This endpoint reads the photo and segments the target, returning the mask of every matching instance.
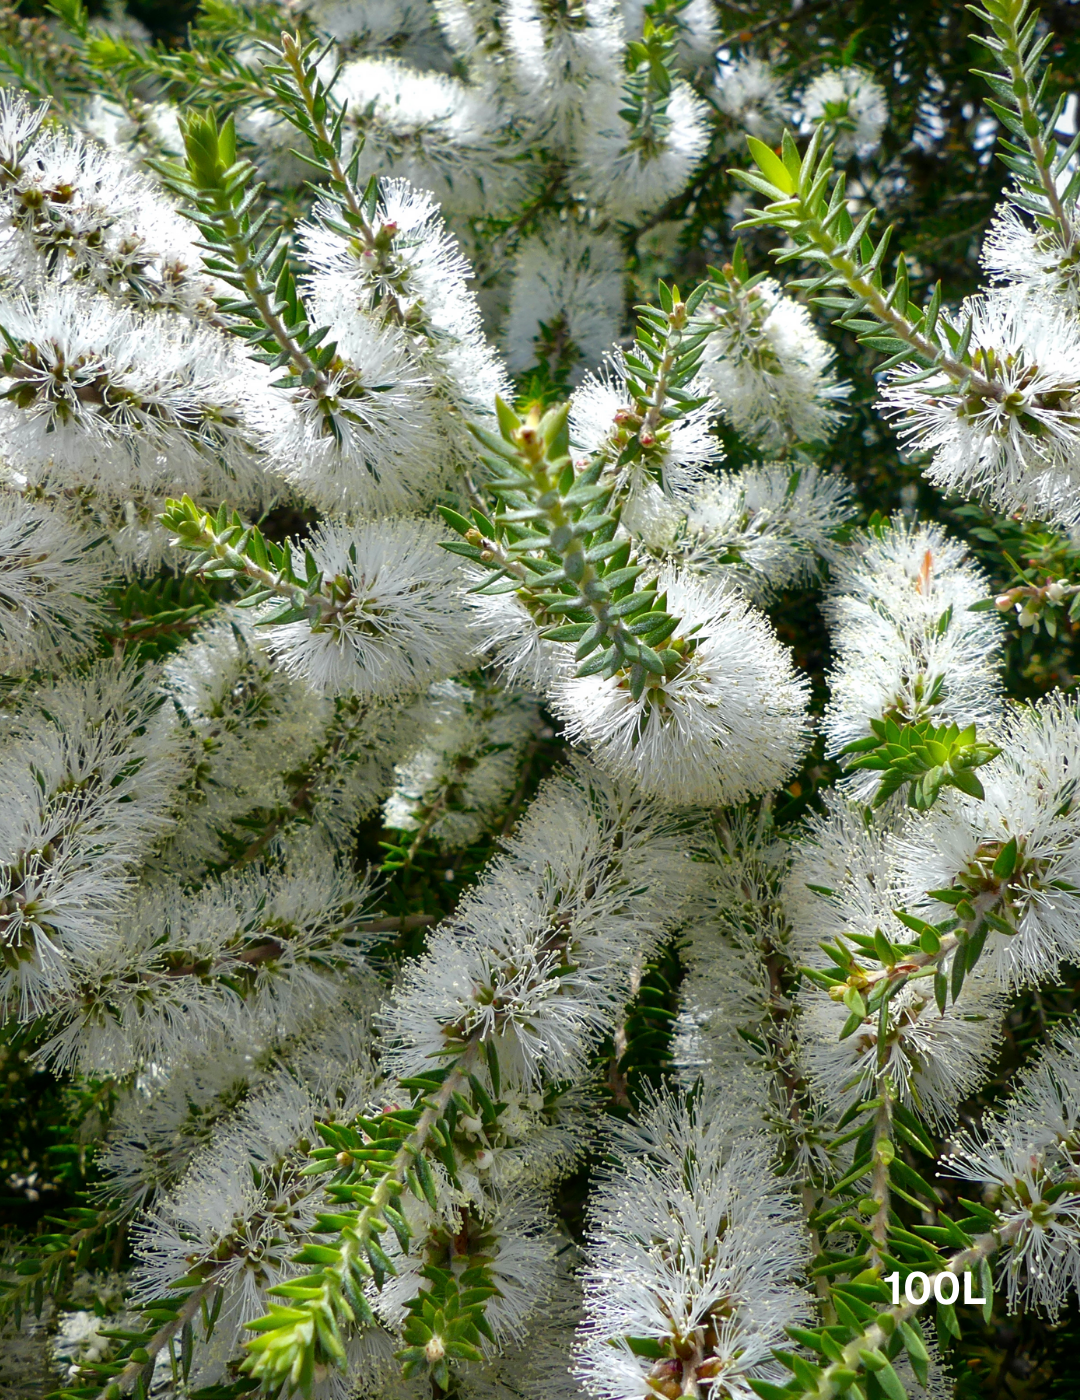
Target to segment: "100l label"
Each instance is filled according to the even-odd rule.
[[[938,1303],[949,1305],[958,1302],[960,1289],[960,1276],[946,1271],[934,1275],[932,1280],[923,1271],[914,1271],[907,1276],[903,1289],[904,1297],[909,1305],[918,1307],[926,1303],[932,1290],[935,1299]],[[963,1304],[985,1304],[986,1298],[972,1296],[972,1275],[966,1271],[963,1275]],[[895,1270],[891,1275],[885,1276],[883,1281],[892,1286],[892,1303],[897,1306],[901,1300],[900,1274]]]

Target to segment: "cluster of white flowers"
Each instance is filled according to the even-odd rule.
[[[832,585],[825,604],[836,657],[824,727],[833,754],[870,735],[870,720],[932,721],[935,725],[986,726],[999,717],[1002,708],[997,674],[1002,627],[997,614],[971,611],[972,605],[987,596],[990,585],[961,545],[937,525],[909,525],[899,518],[857,539],[850,551],[833,558]],[[859,774],[854,790],[866,797],[873,787],[873,775]]]
[[[689,495],[685,523],[678,544],[689,567],[701,573],[734,576],[751,601],[762,602],[784,589],[807,584],[817,575],[821,561],[842,558],[835,539],[851,515],[850,489],[843,476],[825,474],[813,464],[795,466],[780,461],[747,468],[741,472],[709,478]]]
[[[1009,1098],[974,1131],[964,1132],[945,1162],[948,1173],[974,1185],[996,1206],[1008,1239],[997,1269],[1011,1308],[1021,1303],[1055,1317],[1080,1282],[1080,1196],[1075,1189],[1080,1141],[1078,1076],[1080,1047],[1074,1028],[1057,1035],[1053,1044],[1024,1073]]]
[[[825,124],[841,159],[854,154],[865,157],[873,152],[879,145],[888,114],[885,91],[872,75],[856,67],[846,67],[838,70],[828,70],[813,79],[802,94],[800,103],[805,121],[810,124]]]
[[[119,1220],[114,1312],[140,1341],[127,1349],[68,1290],[50,1327],[65,1382],[177,1394],[233,1386],[244,1367],[269,1391],[337,1400],[627,1400],[833,1394],[822,1367],[870,1367],[879,1393],[946,1393],[934,1344],[862,1316],[913,1209],[933,1194],[907,1159],[956,1132],[947,1170],[982,1186],[988,1223],[973,1251],[1000,1247],[1008,1300],[1054,1311],[1080,1284],[1080,1050],[1070,1029],[979,1127],[970,1100],[991,1079],[1011,997],[1080,962],[1080,708],[1066,693],[1012,705],[999,680],[1005,626],[984,573],[942,526],[900,516],[856,529],[852,487],[818,460],[850,396],[807,301],[748,267],[742,246],[694,293],[664,284],[629,334],[625,303],[647,226],[679,224],[738,132],[777,147],[785,123],[817,128],[864,176],[887,122],[883,87],[856,67],[817,74],[795,93],[762,56],[723,49],[711,0],[650,7],[633,0],[297,0],[301,38],[143,56],[175,93],[198,68],[197,97],[225,82],[236,121],[176,109],[150,83],[54,111],[0,88],[0,1003],[44,1070],[93,1088],[97,1224],[59,1257],[83,1259]],[[1080,298],[1071,201],[1033,223],[1020,200],[1000,210],[982,253],[993,287],[909,338],[931,368],[887,368],[880,406],[935,483],[1074,527],[1080,524]],[[763,608],[822,582],[832,658],[821,705]],[[568,1176],[594,1178],[583,1242],[560,1216]],[[144,1337],[135,1310],[179,1290],[185,1298]]]
[[[584,742],[602,766],[680,804],[705,806],[738,802],[755,793],[775,788],[793,774],[806,749],[806,688],[764,617],[749,607],[736,589],[668,566],[659,573],[658,587],[692,638],[684,663],[674,676],[657,678],[636,699],[625,677],[566,677],[553,691],[552,702],[572,741]]]
[[[1067,299],[1039,295],[1037,259],[1029,258],[1025,264],[1035,275],[1032,288],[1021,282],[966,300],[953,323],[970,328],[972,372],[960,382],[944,373],[912,383],[907,365],[897,370],[880,395],[884,413],[894,421],[907,451],[929,454],[927,476],[944,489],[983,496],[1002,510],[1023,510],[1073,526],[1080,521],[1077,486],[1080,469],[1080,385],[1076,370],[1080,331]]]
[[[769,1170],[769,1142],[731,1119],[721,1095],[709,1095],[689,1102],[658,1100],[635,1125],[613,1132],[610,1148],[614,1163],[596,1198],[585,1278],[585,1309],[578,1369],[590,1392],[604,1400],[622,1400],[625,1396],[691,1392],[700,1380],[720,1395],[750,1396],[750,1379],[779,1379],[782,1373],[770,1354],[788,1326],[799,1324],[807,1316],[807,1295],[800,1281],[807,1245],[794,1206]]]
[[[423,831],[438,848],[459,851],[478,838],[503,809],[516,783],[524,746],[541,731],[541,718],[535,703],[528,697],[485,686],[468,687],[454,681],[436,683],[429,691],[430,711],[424,715],[424,745],[396,767],[394,789],[383,806],[385,826],[407,832]]]
[[[806,308],[786,294],[774,279],[754,279],[744,284],[731,276],[718,285],[705,313],[715,328],[707,341],[701,376],[719,401],[726,419],[743,438],[767,450],[827,439],[840,418],[839,406],[850,392],[850,386],[837,381],[832,371],[833,351],[814,326]]]

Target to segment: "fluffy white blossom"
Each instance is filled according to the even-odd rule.
[[[264,643],[287,672],[328,693],[386,697],[414,691],[463,667],[473,652],[468,619],[462,615],[459,578],[451,557],[440,548],[440,532],[433,524],[417,519],[397,519],[351,527],[341,522],[324,521],[305,544],[332,595],[315,623],[305,620],[270,625],[261,630]]]
[[[714,103],[730,120],[730,130],[726,135],[725,145],[741,153],[747,132],[773,147],[778,143],[783,131],[787,109],[781,81],[766,61],[752,55],[744,55],[719,65],[712,95]]]
[[[942,489],[980,495],[1004,511],[1027,510],[1072,526],[1080,519],[1080,328],[1064,306],[1008,288],[966,300],[953,320],[958,327],[971,320],[970,349],[973,375],[963,388],[942,372],[908,383],[916,368],[907,364],[894,371],[880,394],[881,412],[895,423],[906,451],[929,454],[925,475]]]
[[[706,151],[708,139],[704,104],[689,85],[677,81],[673,86],[663,115],[655,119],[657,132],[655,140],[634,139],[632,131],[620,113],[626,102],[620,85],[596,82],[589,88],[584,105],[581,139],[576,152],[579,164],[572,181],[585,200],[599,205],[610,218],[630,221],[651,212],[683,188]]]
[[[405,339],[392,329],[381,327],[360,313],[338,286],[330,297],[322,287],[310,300],[310,311],[319,325],[328,325],[340,359],[322,394],[303,389],[280,391],[281,402],[271,404],[265,420],[264,441],[281,471],[304,497],[323,510],[373,514],[397,511],[428,504],[445,480],[446,452],[431,382],[416,366]]]
[[[140,891],[77,986],[49,1014],[54,1035],[41,1052],[44,1059],[88,1073],[126,1074],[151,1064],[167,1064],[182,1055],[186,1045],[232,1029],[252,1039],[260,1026],[283,1028],[340,997],[340,983],[356,983],[365,971],[364,953],[371,940],[361,925],[370,902],[370,882],[343,871],[329,852],[315,848],[282,871],[257,864],[241,868],[192,896],[180,886],[153,887]]]
[[[266,1288],[301,1271],[290,1261],[329,1204],[319,1179],[301,1175],[308,1156],[304,1145],[316,1136],[314,1122],[349,1118],[368,1107],[375,1089],[370,1062],[360,1061],[307,1085],[282,1072],[216,1133],[210,1144],[194,1158],[181,1182],[144,1214],[135,1232],[134,1296],[146,1300],[160,1297],[176,1279],[196,1265],[213,1263],[215,1280],[223,1291],[219,1319],[211,1344],[201,1348],[196,1376],[207,1384],[218,1378],[243,1335],[243,1324],[266,1311]]]
[[[639,1122],[613,1130],[610,1150],[614,1161],[593,1205],[585,1287],[585,1319],[582,1325],[577,1371],[588,1391],[604,1400],[651,1394],[668,1382],[685,1394],[698,1377],[723,1384],[725,1394],[750,1400],[750,1378],[779,1378],[770,1348],[782,1342],[784,1328],[805,1318],[808,1304],[799,1282],[807,1250],[794,1208],[769,1170],[769,1140],[733,1125],[720,1095],[693,1100],[660,1100],[649,1106]],[[656,1360],[632,1350],[632,1338],[656,1342],[660,1355]]]
[[[219,333],[168,313],[142,314],[71,284],[46,286],[38,292],[0,297],[0,324],[16,348],[1,380],[0,438],[9,466],[34,483],[59,473],[66,484],[88,485],[116,494],[135,488],[224,492],[243,503],[266,493],[266,477],[253,452],[258,440],[251,419],[265,401],[265,374]]]
[[[515,151],[500,141],[503,118],[495,95],[443,73],[418,72],[392,59],[359,58],[345,65],[334,88],[338,100],[348,104],[350,130],[355,141],[363,140],[358,172],[362,184],[370,175],[402,177],[428,191],[447,209],[466,214],[492,214],[522,192],[522,178],[512,160]]]
[[[123,150],[140,165],[145,165],[148,157],[182,157],[185,148],[180,125],[180,108],[168,100],[144,101],[132,93],[127,93],[127,108],[99,94],[94,94],[78,112],[78,124],[83,131],[106,147],[116,147]]]
[[[838,382],[832,368],[835,353],[816,328],[806,307],[789,297],[775,280],[766,278],[748,287],[720,287],[702,309],[702,318],[716,327],[706,342],[700,378],[716,396],[730,425],[750,442],[772,451],[796,443],[828,439],[841,416],[840,406],[851,390],[848,384]]]
[[[1007,1240],[997,1262],[999,1285],[1004,1284],[1009,1310],[1025,1304],[1054,1318],[1080,1283],[1080,1196],[1074,1188],[1080,1161],[1080,1128],[1077,1115],[1080,1062],[1075,1026],[1070,1026],[1022,1076],[1019,1085],[1002,1107],[988,1115],[977,1129],[964,1134],[944,1162],[947,1173],[979,1187],[984,1198],[996,1211]]]
[[[699,884],[690,897],[680,957],[685,969],[673,1039],[673,1054],[686,1090],[700,1080],[708,1090],[722,1090],[730,1118],[740,1106],[747,1124],[759,1128],[769,1115],[770,1095],[766,1072],[753,1046],[768,1026],[773,997],[766,957],[784,954],[790,939],[778,891],[787,860],[787,846],[769,835],[761,822],[739,813],[705,838],[695,872]]]
[[[590,231],[571,221],[548,221],[520,244],[516,254],[504,335],[509,369],[517,373],[541,361],[556,369],[563,365],[580,370],[597,365],[618,336],[622,321],[624,277],[621,248],[613,236]]]
[[[103,948],[137,866],[165,824],[178,773],[175,736],[152,675],[112,663],[99,663],[89,672],[36,690],[8,723],[0,745],[0,940],[4,955],[0,999],[5,1015],[33,1016],[47,1008],[51,992],[68,988],[75,974],[92,966]]]
[[[853,154],[863,157],[871,155],[878,147],[889,114],[884,89],[870,74],[860,68],[847,67],[837,70],[827,70],[814,79],[803,92],[801,102],[804,117],[808,123],[824,123],[828,125],[830,139],[835,142],[838,158],[844,159]]]
[[[678,543],[687,567],[703,573],[734,576],[750,598],[759,603],[780,590],[812,581],[822,559],[835,560],[839,549],[833,538],[851,514],[849,487],[842,476],[825,474],[812,463],[795,467],[785,463],[772,463],[709,477],[686,498],[686,520]]]
[[[979,261],[994,283],[1015,284],[1042,300],[1057,299],[1075,315],[1080,309],[1080,263],[1075,242],[1065,247],[1059,230],[1043,228],[1008,199],[999,207],[983,241]],[[1075,225],[1076,207],[1072,203],[1066,207]]]
[[[386,245],[370,251],[336,230],[337,210],[330,204],[317,203],[312,219],[300,231],[311,270],[304,283],[315,305],[326,308],[330,321],[356,325],[362,314],[387,327],[393,346],[408,345],[415,377],[421,376],[437,399],[439,429],[446,439],[444,447],[429,439],[425,451],[435,454],[432,464],[413,457],[393,470],[407,471],[429,485],[437,481],[445,450],[455,444],[459,453],[474,450],[462,420],[490,415],[496,394],[509,395],[509,381],[483,332],[476,298],[468,284],[473,272],[430,195],[401,179],[383,180],[371,232]]]
[[[631,968],[677,916],[686,877],[687,861],[655,806],[583,767],[574,778],[552,781],[536,800],[508,852],[429,939],[425,956],[408,968],[381,1017],[387,1046],[384,1061],[397,1076],[420,1072],[433,1055],[475,1037],[496,1046],[504,1083],[529,1090],[554,1081],[581,1079],[589,1053],[628,994]]]
[[[311,0],[306,11],[318,29],[336,40],[346,56],[390,51],[417,68],[444,68],[449,57],[430,6],[423,0]]]
[[[824,720],[831,753],[870,735],[869,720],[883,718],[985,727],[1000,714],[998,670],[1002,624],[996,612],[971,612],[972,604],[988,596],[989,583],[961,545],[935,524],[909,524],[897,517],[891,524],[865,536],[832,560],[833,585],[824,604],[837,661],[830,676],[830,700]],[[876,773],[859,773],[854,782],[860,794],[869,795],[877,781]]]
[[[674,805],[720,805],[773,789],[794,771],[806,746],[805,720],[806,689],[765,618],[748,606],[735,589],[667,566],[658,574],[659,593],[667,597],[670,614],[682,620],[675,636],[688,638],[684,662],[673,675],[650,681],[639,699],[633,699],[628,678],[569,677],[556,685],[552,702],[573,741],[586,744],[597,764],[620,777],[632,777],[647,791]]]
[[[112,150],[54,128],[39,132],[19,162],[13,179],[5,180],[0,193],[0,281],[24,287],[31,272],[97,289],[137,307],[164,308],[203,318],[212,312],[214,291],[224,287],[204,271],[191,229],[146,177]],[[4,100],[13,110],[22,105],[24,128],[33,121],[29,104],[8,89]]]
[[[872,928],[880,922],[885,933],[903,939],[903,926],[892,922],[890,849],[887,842],[897,818],[887,810],[867,813],[865,807],[845,795],[834,791],[825,794],[823,812],[810,814],[794,846],[790,870],[784,883],[783,906],[792,931],[793,944],[800,960],[821,962],[820,942],[832,940],[847,927]]]
[[[940,1126],[954,1121],[958,1104],[987,1081],[1000,1041],[1004,1001],[995,979],[976,973],[967,976],[960,997],[940,1012],[935,1002],[932,978],[909,983],[892,996],[885,1048],[879,1051],[879,1022],[876,1013],[867,1017],[851,1036],[839,1038],[848,1016],[847,1008],[816,990],[802,997],[800,1024],[800,1057],[815,1096],[839,1116],[859,1100],[874,1097],[881,1072],[887,1072],[901,1101]],[[875,928],[863,926],[857,930],[872,935]]]
[[[573,673],[573,656],[564,645],[544,639],[535,619],[522,599],[514,591],[483,594],[472,590],[490,581],[490,574],[476,569],[468,572],[465,577],[471,586],[465,601],[477,629],[477,649],[487,655],[496,666],[502,683],[509,687],[520,686],[546,694],[557,681]]]
[[[913,818],[898,842],[894,877],[901,900],[940,920],[947,909],[924,892],[954,888],[966,892],[978,917],[988,910],[1011,931],[990,929],[981,961],[1010,989],[1057,977],[1059,965],[1080,958],[1080,811],[1075,800],[1076,776],[1080,762],[1080,718],[1075,703],[1060,695],[1012,711],[993,736],[1004,752],[978,770],[986,795],[981,801],[952,792],[922,818]],[[1003,849],[1015,841],[1016,859],[1011,872],[994,874],[994,866]]]
[[[74,526],[54,509],[10,492],[0,494],[0,664],[6,672],[23,672],[37,665],[53,666],[58,660],[70,661],[86,653],[101,622],[100,595],[114,567],[107,548]]]
[[[572,143],[580,136],[581,107],[586,90],[596,81],[619,82],[624,38],[617,0],[591,0],[586,6],[561,8],[529,0],[509,0],[501,15],[509,63],[513,65],[515,96],[539,139]]]
[[[463,1372],[460,1383],[463,1400],[520,1400],[526,1394],[530,1400],[582,1400],[583,1393],[577,1379],[570,1374],[571,1348],[581,1309],[580,1290],[576,1281],[569,1276],[571,1248],[565,1241],[560,1241],[562,1252],[553,1294],[530,1320],[521,1342],[505,1344],[500,1355],[486,1360],[482,1366],[474,1365]]]
[[[625,465],[618,464],[629,437],[642,426],[626,387],[628,369],[621,353],[615,351],[597,373],[589,372],[571,397],[569,422],[571,442],[576,455],[586,458],[600,453],[607,458],[614,487],[625,500],[621,522],[652,544],[672,534],[679,518],[678,503],[694,487],[707,478],[708,469],[723,458],[723,448],[711,429],[716,407],[704,394],[705,402],[669,422],[659,422],[647,450]]]
[[[540,728],[540,717],[533,700],[486,688],[470,688],[452,680],[431,687],[422,747],[395,768],[395,787],[384,806],[384,823],[389,828],[410,832],[423,828],[431,841],[441,849],[461,850],[482,834],[488,821],[501,811],[515,784],[523,749]]]
[[[198,1039],[192,1038],[169,1063],[152,1066],[126,1083],[118,1092],[118,1102],[98,1159],[104,1176],[99,1196],[124,1206],[141,1205],[180,1182],[195,1156],[206,1149],[237,1109],[257,1094],[273,1087],[284,1068],[297,1080],[317,1084],[339,1081],[365,1060],[371,1037],[370,1014],[373,1006],[364,983],[345,982],[337,999],[278,1028],[245,1020]]]

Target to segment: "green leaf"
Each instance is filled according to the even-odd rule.
[[[1018,859],[1018,849],[1017,840],[1014,835],[1003,847],[993,863],[993,874],[999,879],[1008,881],[1012,876],[1016,868]]]
[[[747,136],[747,142],[751,155],[758,167],[774,187],[786,194],[793,194],[796,188],[796,181],[789,172],[783,161],[763,142],[752,136]]]

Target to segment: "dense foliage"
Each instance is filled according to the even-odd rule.
[[[279,1395],[429,1400],[811,1400],[1076,1395],[1080,1250],[1080,714],[1074,694],[1080,612],[1080,256],[1076,6],[809,0],[795,7],[686,0],[305,0],[112,7],[0,5],[0,1208],[0,1398]]]

